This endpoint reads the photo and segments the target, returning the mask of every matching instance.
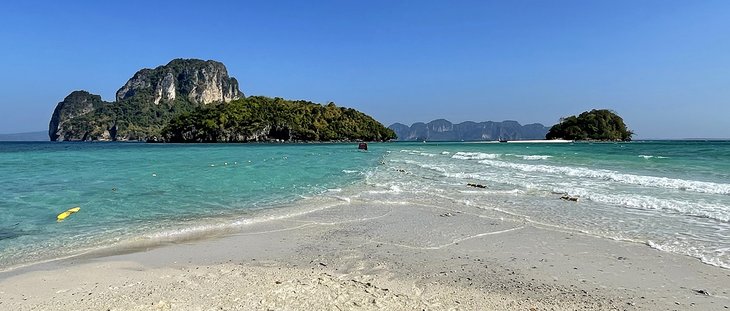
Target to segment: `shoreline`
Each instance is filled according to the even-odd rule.
[[[458,206],[439,206],[412,204],[375,204],[355,200],[321,209],[244,225],[231,234],[190,240],[122,253],[91,252],[83,255],[0,272],[0,308],[19,310],[41,309],[60,310],[109,308],[113,310],[182,308],[306,309],[321,305],[328,309],[425,309],[514,310],[554,308],[558,310],[586,309],[595,310],[689,309],[702,310],[730,308],[730,270],[705,264],[694,258],[660,251],[644,245],[589,236],[581,233],[553,230],[530,222],[504,218],[494,211]]]
[[[152,249],[173,245],[198,242],[222,238],[233,235],[250,225],[286,219],[325,209],[331,208],[346,202],[336,197],[330,197],[319,194],[312,197],[303,197],[287,202],[243,210],[240,213],[207,218],[202,221],[194,221],[183,224],[172,225],[156,231],[142,232],[136,235],[131,235],[110,244],[103,244],[95,243],[71,253],[64,254],[54,257],[46,257],[31,261],[21,261],[4,266],[0,266],[0,281],[4,274],[17,274],[16,271],[27,270],[34,270],[34,267],[38,267],[76,259],[91,259],[146,251]]]

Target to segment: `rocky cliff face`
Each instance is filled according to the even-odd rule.
[[[94,125],[84,123],[68,122],[74,119],[80,119],[107,103],[103,102],[100,96],[91,94],[85,91],[74,91],[67,96],[63,101],[57,104],[49,124],[49,136],[51,141],[62,140],[85,140],[92,134]]]
[[[229,76],[225,67],[221,62],[190,59],[176,59],[163,66],[152,69],[141,69],[116,92],[116,102],[111,103],[102,101],[100,96],[91,94],[85,91],[74,91],[58,104],[49,123],[49,140],[157,140],[162,129],[173,116],[179,113],[192,110],[199,106],[219,102],[228,102],[245,97],[239,89],[237,80]]]
[[[521,125],[515,121],[491,122],[493,121],[479,122],[480,123],[470,121],[454,124],[444,119],[438,119],[427,123],[417,122],[409,126],[399,123],[392,124],[388,127],[397,133],[398,140],[405,141],[425,140],[432,141],[462,141],[497,140],[501,139],[514,140],[537,139],[544,139],[547,132],[548,128],[541,124],[535,124]]]
[[[121,88],[116,92],[116,100],[121,101],[132,97],[140,93],[148,93],[153,95],[153,101],[156,105],[162,102],[172,102],[177,98],[182,97],[193,103],[200,104],[208,104],[216,102],[227,102],[244,97],[240,90],[236,78],[229,77],[225,67],[221,62],[184,59],[176,59],[164,66],[160,66],[154,69],[144,69],[139,71]]]

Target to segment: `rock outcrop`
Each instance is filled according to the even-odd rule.
[[[539,123],[523,125],[515,121],[509,121],[498,122],[488,121],[479,123],[470,121],[454,124],[444,119],[437,119],[428,123],[418,122],[409,126],[399,123],[395,123],[389,126],[398,136],[398,140],[405,141],[415,141],[419,140],[436,141],[465,141],[498,140],[502,139],[511,140],[544,139],[545,135],[548,131],[548,128]]]
[[[68,141],[105,140],[118,141],[131,140],[154,141],[159,139],[162,130],[172,117],[182,112],[194,110],[195,108],[213,103],[228,102],[244,97],[235,78],[229,77],[226,67],[221,62],[190,59],[174,59],[166,65],[151,69],[141,69],[116,92],[116,102],[104,102],[99,95],[94,95],[84,91],[74,91],[58,104],[49,123],[49,137],[51,141],[61,140]]]
[[[239,89],[238,83],[236,79],[228,76],[227,69],[222,63],[210,60],[206,61],[187,59],[175,59],[166,65],[151,69],[143,69],[139,71],[121,88],[116,92],[116,100],[121,101],[132,97],[137,94],[145,92],[153,95],[153,101],[156,105],[162,102],[173,102],[176,98],[183,97],[194,104],[208,104],[216,102],[227,102],[244,97],[243,93]]]
[[[62,102],[58,103],[51,118],[48,133],[51,141],[62,140],[86,140],[98,130],[94,125],[87,122],[69,122],[73,120],[78,121],[85,116],[93,112],[102,106],[109,103],[102,101],[101,96],[92,94],[85,91],[72,91]]]

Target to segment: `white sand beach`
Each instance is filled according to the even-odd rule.
[[[10,270],[0,274],[0,309],[5,310],[727,310],[730,306],[730,270],[704,264],[693,258],[662,252],[641,244],[597,238],[574,232],[557,231],[537,224],[501,218],[489,211],[460,207],[389,204],[374,206],[353,201],[309,213],[246,225],[233,234],[148,248],[107,251]]]

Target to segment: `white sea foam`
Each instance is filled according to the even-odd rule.
[[[403,149],[399,152],[410,154],[408,155],[415,155],[433,157],[437,155],[435,154],[424,152],[421,150],[417,150]]]
[[[446,169],[443,168],[439,166],[426,164],[418,164],[418,166],[424,168],[438,172],[442,173],[446,173]]]
[[[597,202],[629,207],[634,209],[653,210],[662,210],[677,213],[684,215],[691,216],[708,218],[725,222],[730,222],[730,207],[726,206],[700,202],[694,202],[641,195],[631,194],[633,195],[624,195],[604,194],[584,189],[573,189],[565,192],[572,196],[579,196]]]
[[[332,196],[335,198],[341,201],[348,203],[348,204],[351,203],[351,199],[349,197],[337,196]]]
[[[706,250],[704,251],[696,247],[684,245],[679,243],[667,244],[658,243],[650,240],[646,242],[648,246],[661,251],[684,254],[698,259],[704,263],[728,269],[730,269],[730,259],[728,259],[728,250],[714,250],[715,256],[708,256]]]
[[[525,160],[544,160],[552,157],[553,156],[545,155],[518,155],[518,157],[520,157]]]
[[[483,175],[476,173],[454,172],[456,173],[444,173],[445,177],[461,179],[470,179],[483,180],[487,180]]]
[[[350,174],[359,173],[359,171],[355,170],[349,170],[345,169],[341,171],[346,174]]]
[[[659,159],[665,159],[669,157],[661,156],[645,155],[640,155],[637,157],[640,157],[646,159],[656,158]]]
[[[373,186],[378,189],[377,190],[373,190],[363,191],[363,193],[372,194],[393,194],[402,193],[403,191],[400,185],[392,182],[389,182],[385,183],[374,183],[370,185]]]
[[[713,240],[713,232],[725,230],[730,222],[730,206],[726,195],[730,195],[730,183],[720,179],[705,181],[683,175],[668,175],[661,177],[662,173],[643,173],[621,169],[603,169],[592,167],[554,164],[546,151],[531,150],[507,152],[470,152],[445,149],[437,150],[413,150],[388,159],[407,170],[408,174],[384,174],[377,177],[399,181],[376,189],[386,195],[376,194],[368,196],[376,199],[385,198],[394,199],[399,198],[412,202],[428,202],[437,200],[439,190],[451,197],[454,204],[491,209],[511,215],[524,214],[527,219],[571,230],[588,230],[582,226],[586,223],[572,217],[588,215],[607,218],[611,225],[590,234],[608,238],[643,243],[650,239],[657,242],[651,246],[663,251],[693,256],[706,263],[723,267],[730,268],[730,250],[721,250],[727,245],[724,237]],[[653,152],[627,153],[625,161],[643,161],[661,163],[666,157]],[[682,220],[681,224],[699,224],[691,232],[697,234],[674,245],[672,232],[685,232],[673,222]],[[552,204],[560,204],[559,195],[549,195],[550,190],[581,197],[580,204],[567,209]],[[657,230],[652,226],[644,227],[637,233],[635,217],[667,224]],[[464,186],[468,181],[487,185],[490,189],[476,189]],[[440,155],[434,159],[419,156],[427,151]],[[391,189],[391,185],[397,185],[398,192]],[[433,171],[444,178],[436,177],[429,171]],[[567,152],[566,159],[574,158]],[[553,213],[565,213],[556,217]]]
[[[445,173],[446,171],[445,169],[441,167],[436,165],[432,165],[424,163],[417,161],[411,160],[405,159],[407,160],[390,160],[390,162],[399,163],[403,163],[417,166],[423,168],[431,170],[442,173]]]
[[[331,200],[320,201],[304,202],[304,204],[298,205],[298,209],[288,209],[288,212],[281,213],[263,214],[249,218],[243,218],[228,222],[217,222],[203,224],[148,234],[141,237],[142,240],[162,241],[171,240],[182,240],[208,236],[212,234],[222,233],[226,233],[249,225],[277,220],[286,219],[328,209],[334,207],[343,205],[343,203],[337,202],[333,202]],[[350,203],[350,198],[334,196],[333,198],[346,203]]]
[[[460,190],[459,193],[470,194],[488,195],[501,194],[523,194],[526,192],[523,190],[517,189],[514,189],[510,190]]]
[[[494,154],[475,152],[457,152],[451,157],[455,159],[473,160],[494,159],[498,158],[502,155],[498,154]]]
[[[515,154],[507,153],[509,154],[505,154],[505,156],[509,156],[523,159],[524,160],[543,160],[553,157],[549,155],[525,155]]]
[[[479,163],[494,167],[507,168],[527,172],[536,172],[552,174],[560,174],[574,177],[593,178],[597,178],[620,183],[660,188],[684,190],[701,193],[719,194],[730,195],[730,184],[678,179],[673,178],[626,174],[608,170],[599,170],[577,167],[570,167],[513,163],[491,160],[481,160]]]

